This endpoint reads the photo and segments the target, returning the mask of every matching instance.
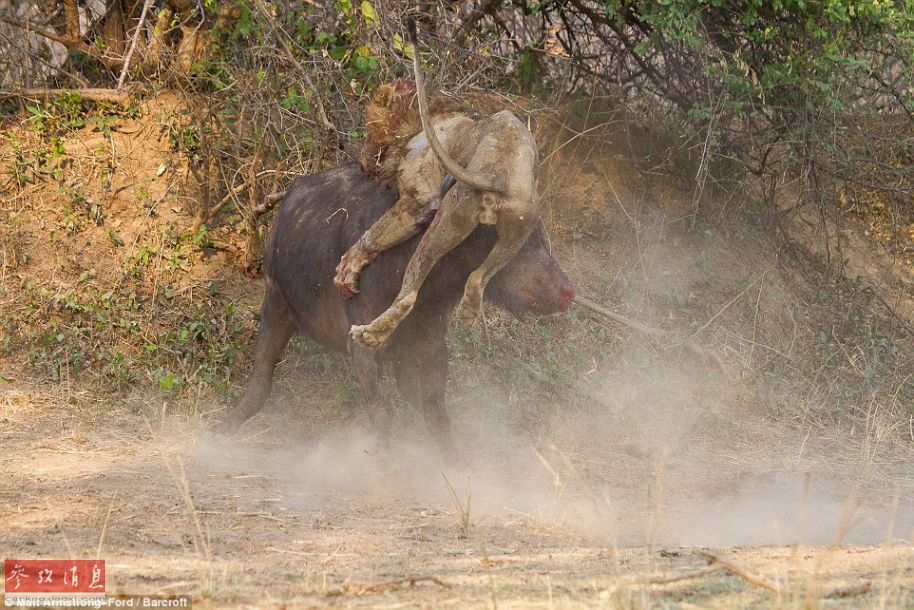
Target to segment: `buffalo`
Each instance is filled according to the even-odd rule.
[[[396,297],[407,265],[419,241],[419,236],[383,252],[363,274],[360,293],[353,299],[344,299],[334,285],[335,266],[346,249],[397,200],[397,191],[366,175],[356,163],[295,179],[281,203],[265,246],[264,269],[266,294],[261,309],[253,372],[242,399],[218,428],[229,432],[261,410],[271,391],[274,368],[293,333],[299,332],[330,349],[350,353],[357,376],[369,400],[369,419],[382,435],[386,435],[393,412],[380,398],[381,369],[384,362],[391,362],[400,394],[423,415],[428,429],[443,451],[451,452],[451,425],[445,407],[445,390],[448,372],[447,316],[462,295],[469,274],[480,265],[499,237],[493,227],[481,226],[439,261],[419,293],[414,309],[379,351],[362,348],[350,339],[349,327],[373,320]],[[529,313],[545,315],[566,311],[575,295],[572,284],[550,252],[542,224],[538,224],[516,256],[492,278],[484,297],[517,316]]]

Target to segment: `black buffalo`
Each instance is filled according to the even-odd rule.
[[[392,362],[399,391],[424,416],[427,426],[443,450],[450,450],[451,426],[443,403],[449,364],[446,342],[447,314],[460,298],[468,275],[477,268],[498,238],[492,227],[480,227],[438,263],[421,289],[414,309],[380,350],[374,352],[357,346],[349,337],[350,325],[370,322],[396,297],[406,265],[420,238],[415,238],[385,252],[364,271],[359,296],[348,300],[341,297],[332,281],[339,258],[396,199],[397,193],[368,177],[354,164],[295,179],[284,199],[272,225],[264,256],[266,294],[262,307],[252,375],[243,398],[220,427],[230,431],[261,410],[271,390],[274,368],[291,336],[298,331],[331,349],[351,354],[359,378],[372,402],[371,421],[385,433],[391,410],[378,399],[382,363]],[[517,315],[526,313],[549,314],[566,311],[575,295],[571,283],[550,253],[542,226],[538,227],[514,259],[494,277],[484,293],[487,299]]]

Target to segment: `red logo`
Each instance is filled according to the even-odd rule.
[[[15,560],[7,559],[4,563],[4,586],[6,594],[15,593],[105,593],[105,560]]]

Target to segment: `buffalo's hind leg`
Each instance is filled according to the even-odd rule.
[[[223,422],[216,427],[219,432],[233,432],[245,421],[260,411],[271,391],[275,366],[279,360],[284,348],[295,331],[296,327],[293,315],[281,293],[268,279],[267,293],[261,311],[254,358],[254,369],[242,399]]]

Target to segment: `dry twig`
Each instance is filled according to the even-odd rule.
[[[142,9],[138,23],[132,39],[131,44],[125,57],[120,75],[118,79],[117,88],[119,90],[123,89],[124,83],[127,76],[131,59],[134,52],[140,35],[143,29],[147,13],[154,0],[145,0]]]
[[[209,220],[219,212],[232,200],[233,196],[239,194],[245,190],[248,189],[251,181],[249,179],[243,181],[238,185],[234,187],[221,199],[219,203],[208,211],[206,220]],[[280,191],[268,194],[263,197],[263,202],[251,209],[257,215],[262,215],[268,211],[285,196],[287,190]],[[276,173],[276,170],[262,170],[255,175],[255,179],[267,174]]]
[[[340,588],[328,590],[323,594],[327,597],[337,597],[350,594],[357,596],[361,596],[374,593],[380,593],[395,590],[405,586],[415,586],[416,584],[425,582],[434,584],[447,589],[451,586],[434,576],[412,576],[386,582],[358,584],[352,583]]]
[[[715,352],[700,346],[690,339],[680,341],[671,333],[648,325],[639,321],[614,312],[584,297],[575,296],[574,302],[583,307],[593,312],[613,320],[640,332],[656,338],[668,339],[673,343],[681,344],[684,348],[703,358],[707,358],[714,362],[726,376],[727,369],[721,357]]]
[[[747,568],[741,565],[731,561],[723,559],[711,553],[699,553],[700,556],[707,560],[710,566],[716,566],[758,587],[766,589],[780,595],[786,591],[777,584],[763,577],[752,572]]]
[[[444,472],[440,471],[452,499],[454,505],[459,517],[458,524],[460,528],[460,534],[463,538],[467,536],[470,524],[471,494],[470,488],[469,475],[467,475],[465,491],[465,503],[461,501],[455,489]]]

